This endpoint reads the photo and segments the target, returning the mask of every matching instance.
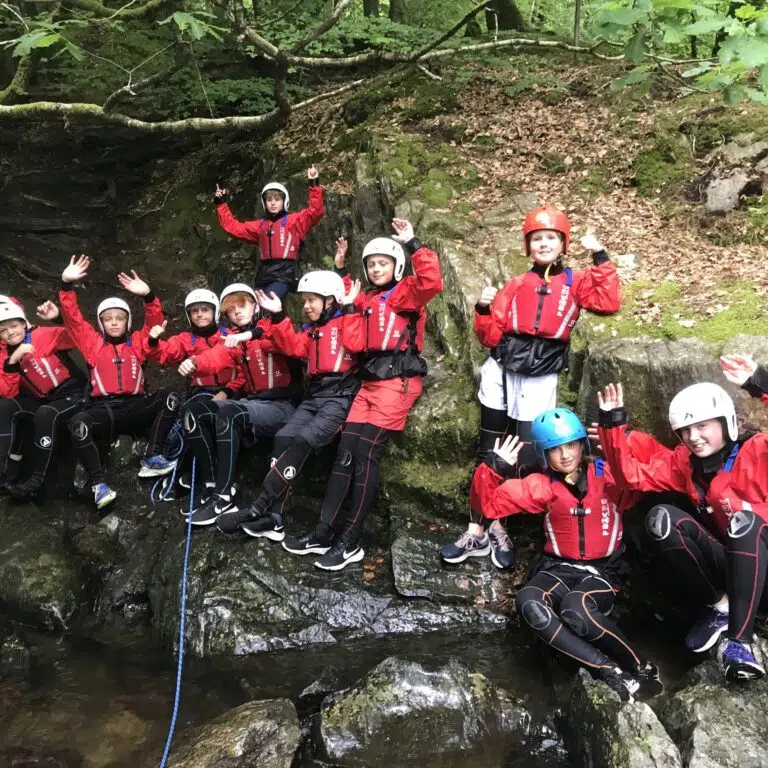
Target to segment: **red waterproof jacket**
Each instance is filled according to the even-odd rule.
[[[426,363],[419,355],[423,348],[425,328],[427,317],[426,306],[443,288],[439,259],[436,253],[421,245],[411,257],[414,274],[406,277],[389,290],[372,289],[358,296],[354,305],[358,313],[352,316],[353,320],[345,329],[345,343],[354,349],[366,350],[366,359],[361,369],[361,379],[377,380],[426,375]]]
[[[496,295],[490,307],[475,307],[474,332],[481,344],[494,350],[494,355],[508,370],[525,375],[538,376],[558,372],[563,367],[570,337],[582,309],[603,313],[616,313],[621,303],[619,278],[614,264],[608,260],[584,270],[576,271],[567,268],[550,278],[549,284],[534,270],[512,277]]]
[[[226,328],[220,328],[212,335],[205,337],[201,336],[190,330],[172,336],[168,339],[149,340],[149,354],[150,360],[164,366],[174,366],[189,358],[196,356],[216,346],[227,333]],[[236,365],[233,364],[214,373],[203,376],[196,372],[189,377],[191,386],[196,388],[215,389],[227,389],[234,393],[240,390],[245,382],[242,373]]]
[[[521,479],[505,480],[486,464],[482,464],[476,469],[471,487],[470,502],[473,511],[485,517],[495,519],[515,514],[531,513],[544,515],[545,552],[560,558],[576,560],[593,560],[608,557],[621,545],[623,532],[622,514],[639,502],[641,494],[614,480],[609,468],[603,460],[597,459],[589,463],[586,476],[586,493],[580,501],[564,481],[553,473],[535,473]],[[658,454],[665,455],[671,452],[651,437],[642,433],[632,432],[632,449],[644,460]]]
[[[160,301],[151,294],[145,298],[145,319],[143,327],[119,343],[114,343],[85,320],[79,308],[76,291],[61,289],[59,296],[64,324],[74,343],[85,359],[90,371],[91,398],[140,395],[144,393],[144,378],[143,367],[149,356],[148,340],[150,328],[165,321]]]
[[[299,257],[299,250],[304,239],[308,233],[324,216],[324,191],[322,185],[315,185],[308,188],[308,207],[295,213],[287,213],[274,221],[268,218],[246,221],[238,221],[233,215],[227,203],[217,204],[217,213],[221,227],[230,235],[242,240],[258,243],[262,261],[283,260],[296,261]]]
[[[71,379],[80,379],[79,385],[82,385],[82,375],[64,353],[73,350],[75,346],[68,331],[64,327],[57,326],[33,327],[27,331],[25,342],[33,345],[36,353],[24,357],[20,362],[12,366],[8,362],[13,350],[3,346],[0,350],[0,397],[15,398],[21,391],[37,398],[55,397],[57,392],[65,383],[76,384]]]
[[[616,477],[629,488],[646,492],[674,491],[686,494],[707,518],[703,519],[725,541],[730,517],[736,512],[749,508],[768,522],[768,476],[765,471],[768,454],[768,434],[759,433],[735,445],[723,469],[715,475],[706,492],[697,486],[691,462],[692,455],[685,445],[678,445],[674,451],[656,456],[645,461],[633,455],[627,441],[625,426],[599,429],[600,440],[607,459]]]
[[[259,337],[246,342],[241,342],[236,348],[227,348],[222,342],[194,357],[197,376],[210,376],[234,366],[243,379],[242,394],[249,397],[256,397],[260,399],[273,399],[294,396],[297,383],[293,379],[290,366],[286,357],[278,353],[274,344],[268,337],[268,332],[273,322],[269,319],[260,319],[254,328]]]

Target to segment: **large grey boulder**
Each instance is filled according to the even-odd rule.
[[[329,697],[323,703],[320,718],[320,738],[328,759],[335,765],[362,768],[388,766],[394,768],[444,766],[498,766],[511,746],[522,741],[530,727],[530,715],[523,706],[480,674],[473,673],[455,658],[437,668],[430,668],[414,661],[391,657],[381,663],[351,688]]]
[[[168,762],[168,768],[290,768],[300,740],[299,722],[293,705],[287,698],[249,702],[225,713],[216,719],[196,729],[191,733],[177,737],[184,744],[173,752]]]
[[[683,764],[678,749],[650,707],[642,702],[622,703],[618,695],[603,683],[593,680],[583,668],[577,675],[567,706],[565,721],[566,743],[572,762],[592,768],[682,768]]]

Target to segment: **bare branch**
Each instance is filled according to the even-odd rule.
[[[452,27],[447,31],[420,49],[411,56],[412,61],[418,60],[427,53],[440,45],[447,40],[452,37],[475,16],[490,6],[493,0],[485,0],[487,1],[475,7],[470,11]]]
[[[110,20],[118,17],[122,19],[143,17],[169,3],[172,0],[147,0],[143,5],[133,6],[137,0],[132,0],[121,8],[116,10],[105,6],[98,0],[69,0],[69,4],[90,12],[99,17],[104,21]]]
[[[291,48],[292,53],[297,54],[301,52],[311,43],[317,39],[334,26],[353,0],[341,0],[335,7],[331,15],[295,43]]]

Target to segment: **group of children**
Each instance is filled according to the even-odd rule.
[[[361,253],[368,290],[348,276],[345,239],[338,240],[334,269],[301,274],[299,260],[303,239],[324,214],[323,192],[315,167],[309,168],[309,207],[289,214],[289,191],[279,183],[268,183],[261,192],[265,215],[256,221],[238,222],[227,205],[227,190],[216,187],[215,202],[221,227],[232,236],[259,244],[261,265],[254,284],[232,283],[218,295],[202,287],[189,293],[184,304],[190,328],[168,339],[161,304],[135,272],[118,275],[121,286],[145,301],[144,325],[133,332],[131,308],[120,298],[107,298],[97,308],[95,328],[79,311],[75,285],[86,277],[91,260],[74,256],[62,274],[61,325],[35,326],[17,301],[0,295],[0,486],[13,497],[26,500],[41,493],[60,425],[66,425],[100,510],[117,497],[104,478],[99,447],[120,435],[149,431],[150,439],[139,477],[175,476],[176,462],[163,455],[167,435],[178,419],[195,462],[196,505],[185,513],[190,524],[279,541],[290,554],[315,556],[316,567],[337,571],[364,557],[360,542],[363,524],[376,496],[381,458],[392,435],[403,430],[427,371],[422,352],[427,305],[443,288],[438,257],[417,239],[409,222],[393,219],[394,235],[370,240]],[[765,675],[751,645],[755,614],[768,600],[764,592],[768,547],[768,479],[759,470],[768,452],[768,435],[738,432],[733,401],[719,385],[700,382],[678,393],[669,408],[669,422],[682,442],[672,451],[642,432],[628,430],[621,385],[609,384],[599,395],[600,423],[589,431],[569,409],[557,407],[557,375],[567,364],[570,334],[582,310],[612,314],[621,308],[617,270],[599,241],[589,233],[580,242],[594,263],[580,272],[565,265],[571,233],[566,215],[546,206],[527,214],[522,231],[532,269],[507,281],[502,290],[486,287],[475,305],[475,334],[490,353],[480,372],[481,424],[468,530],[439,553],[447,564],[489,554],[498,568],[513,567],[513,545],[501,519],[519,513],[542,514],[545,545],[517,598],[518,613],[539,638],[604,680],[625,700],[657,694],[662,688],[656,666],[639,656],[609,614],[626,577],[621,521],[644,494],[673,491],[691,500],[688,509],[657,502],[646,515],[647,538],[683,601],[701,606],[702,614],[685,639],[690,650],[702,652],[716,645],[727,680],[744,680]],[[308,458],[339,437],[337,451],[317,526],[304,536],[285,536],[290,491]],[[239,449],[262,438],[272,439],[272,464],[253,503],[239,505],[234,471]],[[722,358],[725,377],[768,402],[768,374],[745,356]],[[144,367],[149,361],[178,368],[187,390],[145,392]],[[292,289],[300,293],[306,323],[296,330],[282,302]],[[50,301],[37,309],[39,319],[56,322],[60,310]],[[22,450],[34,453],[27,478],[18,477]],[[75,350],[86,360],[88,380],[69,356]],[[304,398],[297,360],[305,366],[309,390]],[[606,458],[592,456],[596,437]],[[180,472],[182,486],[193,480]]]

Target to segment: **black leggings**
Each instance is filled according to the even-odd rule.
[[[176,417],[174,407],[178,409],[180,401],[178,393],[163,388],[154,393],[113,399],[94,399],[85,409],[70,419],[69,427],[76,453],[88,474],[91,486],[105,482],[98,442],[106,444],[113,442],[119,435],[139,436],[150,429],[150,437],[145,456],[152,456],[162,454],[165,436],[162,423],[158,424],[156,417],[163,411],[172,422]]]
[[[365,519],[375,500],[379,481],[379,464],[393,431],[366,423],[345,423],[322,507],[321,521],[343,537],[349,546],[356,545],[360,538]],[[349,501],[346,513],[343,506],[349,496]]]
[[[31,423],[33,435],[33,459],[31,476],[43,481],[56,445],[60,425],[67,424],[66,420],[83,408],[83,395],[74,394],[49,402],[25,395],[21,395],[15,399],[0,399],[0,474],[4,474],[7,469],[8,456],[12,448],[20,444],[18,431],[26,425]]]
[[[559,563],[540,571],[519,591],[516,601],[518,613],[540,638],[554,649],[574,659],[586,667],[597,670],[619,666],[626,671],[636,671],[640,665],[639,659],[620,630],[607,616],[613,607],[615,598],[614,588],[605,576],[600,576]]]
[[[646,515],[646,527],[653,546],[670,574],[667,583],[678,593],[682,601],[701,605],[715,603],[726,592],[729,602],[729,638],[751,643],[755,619],[759,608],[768,609],[768,592],[765,588],[766,566],[768,562],[768,526],[762,518],[750,511],[737,512],[731,518],[725,542],[721,542],[691,515],[672,505],[656,505]]]
[[[533,465],[538,461],[531,440],[531,430],[532,422],[524,422],[509,418],[506,411],[493,409],[481,404],[480,431],[476,455],[476,465],[482,463],[492,452],[497,438],[502,440],[509,435],[516,435],[526,442],[518,457],[518,469],[524,465]],[[481,515],[471,510],[470,515],[471,522],[484,525],[486,521]]]

